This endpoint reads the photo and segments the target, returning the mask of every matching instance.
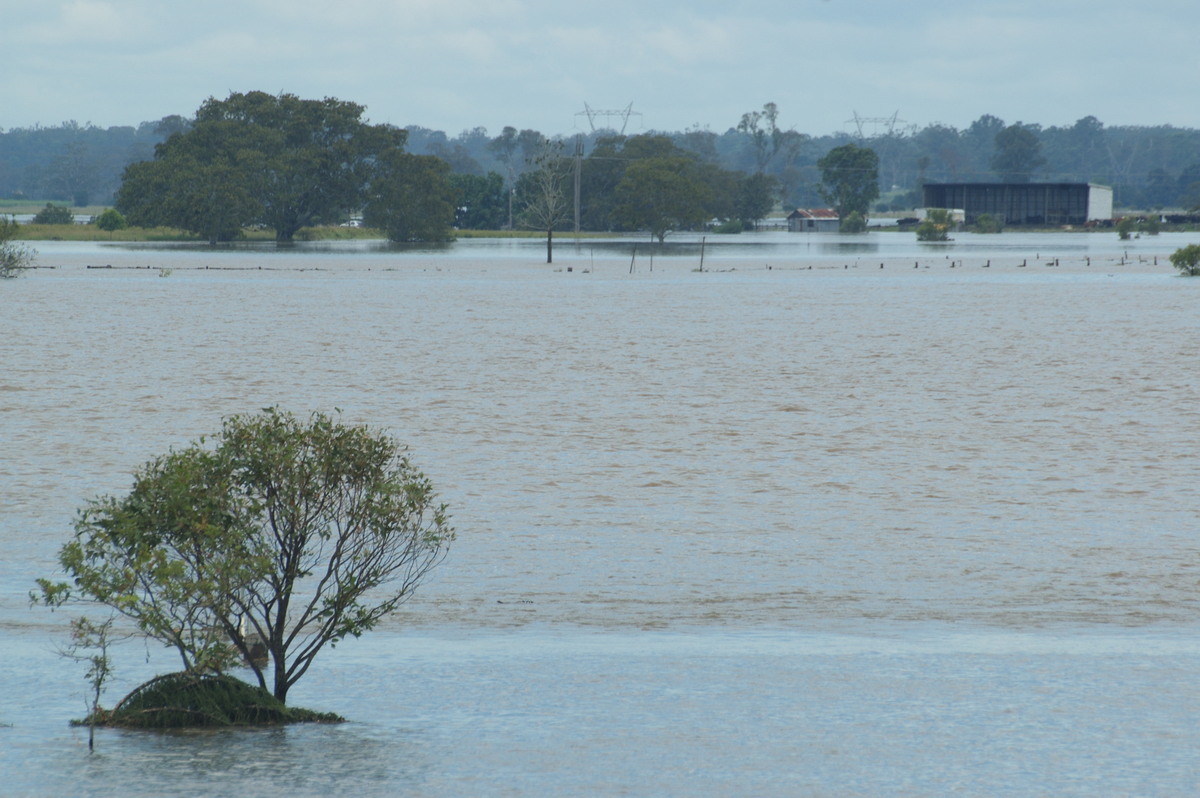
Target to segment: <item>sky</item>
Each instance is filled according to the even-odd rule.
[[[433,128],[453,136],[478,126],[497,136],[505,125],[563,136],[601,126],[637,132],[703,129],[719,133],[736,126],[743,113],[777,103],[779,127],[817,135],[858,130],[853,119],[894,120],[898,130],[938,123],[962,129],[986,113],[1010,123],[1068,126],[1090,114],[1106,125],[1157,125],[1200,128],[1200,3],[1195,0],[787,0],[607,0],[603,3],[554,0],[3,0],[0,4],[0,130],[75,121],[105,127],[191,115],[206,98],[253,90],[353,101],[364,106],[367,122]],[[866,122],[863,132],[882,132],[883,123]],[[585,110],[632,112],[588,117]]]

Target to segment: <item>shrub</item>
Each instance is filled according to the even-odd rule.
[[[0,218],[0,279],[15,278],[32,265],[35,252],[23,245],[12,242],[19,230],[19,225],[14,221],[7,219]]]
[[[123,229],[128,226],[125,218],[120,212],[113,208],[109,208],[103,212],[96,218],[94,222],[99,229],[110,232]]]
[[[974,232],[984,234],[997,234],[1003,231],[1004,225],[1002,220],[989,214],[981,214],[976,220],[974,227]]]
[[[839,231],[845,233],[861,233],[866,231],[867,226],[867,222],[864,216],[860,213],[856,211],[849,214],[840,224]]]
[[[952,219],[950,211],[943,209],[929,209],[926,219],[916,227],[917,241],[933,242],[946,241],[950,240],[948,235],[952,225]]]

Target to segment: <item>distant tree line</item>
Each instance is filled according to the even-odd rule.
[[[814,136],[780,126],[780,108],[769,102],[719,133],[697,127],[679,132],[648,131],[626,136],[607,129],[564,137],[508,126],[495,136],[478,127],[453,136],[416,125],[397,131],[404,139],[395,148],[410,157],[379,161],[392,170],[417,169],[419,183],[438,171],[451,186],[441,197],[450,202],[453,226],[486,228],[521,226],[521,177],[538,170],[537,159],[548,141],[557,143],[566,159],[574,162],[578,139],[581,164],[581,225],[586,229],[621,230],[642,222],[628,199],[631,187],[667,170],[681,177],[674,194],[686,184],[702,185],[690,208],[675,207],[670,224],[687,227],[702,217],[753,220],[758,212],[748,207],[768,195],[786,209],[827,205],[819,162],[837,148],[850,144],[876,152],[880,191],[870,210],[903,210],[919,205],[924,182],[977,182],[1003,180],[1093,182],[1114,186],[1116,204],[1130,209],[1193,208],[1200,206],[1200,130],[1164,126],[1107,126],[1091,115],[1063,127],[1045,127],[983,115],[963,130],[937,123],[922,127],[895,127],[879,135],[864,137],[845,132]],[[0,199],[21,198],[78,205],[114,203],[128,165],[153,160],[170,137],[219,120],[205,116],[220,111],[222,101],[211,100],[192,118],[173,116],[135,126],[103,128],[71,121],[57,126],[0,130]],[[260,213],[287,228],[283,207]],[[247,167],[232,149],[224,157],[230,167]],[[341,104],[359,112],[355,122],[381,133],[362,119],[360,106]],[[382,183],[376,185],[376,208],[384,200]],[[430,155],[445,166],[410,158]],[[272,97],[257,91],[234,97]],[[624,201],[616,192],[626,178]],[[401,237],[422,231],[394,230]],[[185,155],[175,144],[172,157]]]

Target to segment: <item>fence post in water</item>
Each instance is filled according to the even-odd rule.
[[[634,271],[634,265],[636,257],[636,245],[634,243],[631,258],[631,262],[629,272],[631,275]]]
[[[700,258],[700,264],[699,271],[702,272],[704,271],[704,261],[706,241],[706,237],[702,237],[701,243]]]

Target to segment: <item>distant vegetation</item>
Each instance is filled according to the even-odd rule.
[[[783,206],[808,207],[820,206],[818,160],[831,150],[846,143],[867,144],[878,153],[883,205],[904,211],[921,202],[917,193],[922,182],[1000,180],[1004,169],[1029,173],[1032,179],[1098,183],[1114,186],[1118,206],[1129,208],[1190,208],[1200,204],[1200,130],[1153,124],[1108,127],[1090,115],[1070,125],[1045,127],[1034,123],[1008,123],[987,113],[963,129],[937,123],[872,130],[825,133],[803,132],[781,121],[788,112],[768,102],[763,109],[717,125],[716,130],[696,127],[681,131],[656,131],[702,161],[736,173],[770,175],[779,182]],[[127,126],[103,128],[71,121],[56,125],[0,131],[0,198],[33,198],[74,205],[112,205],[126,165],[153,158],[155,146],[194,123],[190,118],[171,116]],[[415,155],[433,155],[448,163],[452,174],[485,177],[494,172],[509,187],[528,168],[529,158],[542,139],[574,139],[512,126],[493,134],[480,126],[455,135],[409,124],[406,151]],[[1036,169],[997,157],[996,135],[1016,127],[1029,135],[1012,132],[1005,137],[1013,151],[1037,142]],[[591,154],[602,140],[618,135],[614,130],[601,130],[582,134],[585,155]],[[501,221],[508,222],[506,202]]]
[[[103,129],[70,121],[54,127],[0,131],[0,210],[6,199],[82,207],[115,205],[130,226],[175,228],[212,242],[254,236],[265,227],[282,243],[304,236],[303,231],[357,221],[397,241],[446,239],[464,230],[571,230],[620,233],[645,232],[660,240],[671,232],[723,225],[722,230],[753,229],[768,215],[798,207],[838,206],[847,223],[852,213],[908,212],[922,204],[921,186],[928,182],[1015,181],[1093,182],[1113,186],[1118,207],[1187,212],[1200,206],[1200,131],[1163,126],[1107,126],[1090,115],[1064,127],[1045,127],[984,115],[962,130],[940,124],[815,135],[784,125],[782,111],[774,102],[745,113],[720,133],[698,127],[676,132],[650,131],[629,135],[603,129],[565,138],[510,126],[493,135],[480,126],[454,136],[415,125],[403,129],[367,123],[363,106],[335,99],[305,100],[289,95],[252,92],[206,101],[192,118],[172,116],[134,126]],[[847,169],[831,181],[831,159],[851,151],[872,159],[874,178],[861,188],[870,199],[846,205]],[[547,219],[537,206],[555,196],[569,201]],[[580,200],[577,218],[573,202],[576,178]],[[121,227],[104,227],[115,238]]]

